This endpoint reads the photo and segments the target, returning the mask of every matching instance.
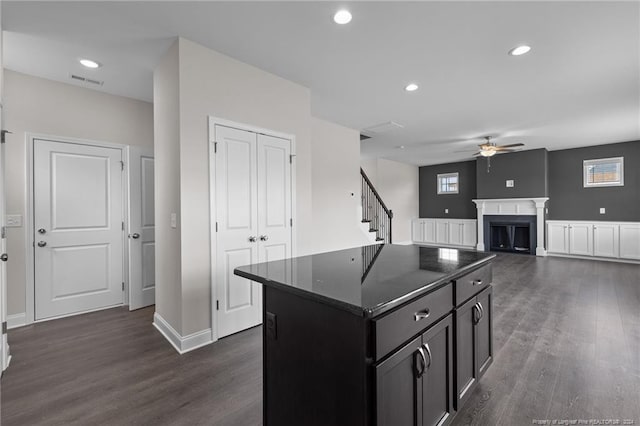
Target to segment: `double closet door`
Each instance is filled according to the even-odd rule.
[[[214,273],[217,298],[214,308],[214,317],[217,321],[218,338],[261,324],[262,320],[262,286],[232,273],[237,266],[291,258],[292,236],[291,140],[218,125],[214,125],[215,148],[215,222],[214,227],[216,246],[216,264]]]

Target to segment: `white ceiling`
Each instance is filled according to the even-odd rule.
[[[392,120],[405,126],[362,142],[362,154],[422,165],[469,159],[471,153],[454,152],[474,148],[485,134],[497,135],[497,143],[524,142],[527,148],[557,149],[640,139],[640,2],[346,2],[354,17],[351,24],[342,27],[332,23],[332,14],[345,3],[317,2],[61,2],[3,1],[4,59],[6,68],[67,83],[71,72],[106,81],[100,91],[151,101],[153,68],[178,35],[311,88],[313,114],[358,130]],[[94,72],[77,64],[78,57],[89,57],[105,65]],[[520,57],[507,56],[508,49],[523,43],[533,46],[530,53]],[[421,89],[410,94],[402,90],[408,82],[417,82]]]

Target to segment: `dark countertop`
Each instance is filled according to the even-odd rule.
[[[287,291],[340,308],[365,317],[375,317],[403,303],[435,289],[457,277],[493,259],[495,255],[483,252],[446,248],[424,247],[412,245],[373,245],[239,267],[234,270],[235,274],[269,286]]]

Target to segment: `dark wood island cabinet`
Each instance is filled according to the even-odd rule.
[[[236,268],[236,274],[263,284],[264,424],[270,426],[329,425],[425,426],[448,424],[493,360],[492,343],[491,254],[454,249],[411,246],[375,245]]]

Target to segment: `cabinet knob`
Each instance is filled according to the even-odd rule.
[[[250,236],[248,239],[249,242],[256,242],[257,240],[255,236]]]
[[[484,282],[480,279],[478,280],[474,280],[472,281],[472,285],[477,286],[481,286],[483,283]]]
[[[44,247],[48,244],[44,241],[40,241],[37,243],[38,247]]]
[[[258,238],[260,238],[260,241],[266,241],[268,240],[268,236],[266,235],[262,235]]]

